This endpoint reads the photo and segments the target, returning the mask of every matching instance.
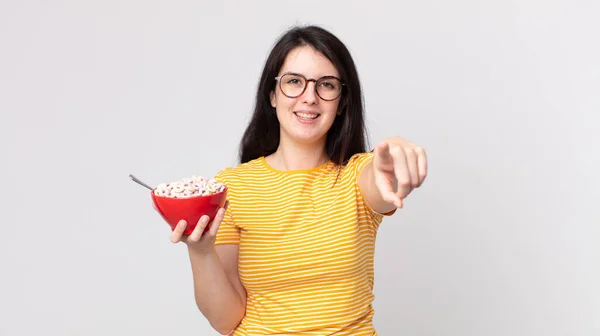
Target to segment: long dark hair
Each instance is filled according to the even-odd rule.
[[[341,113],[335,120],[327,134],[326,147],[326,152],[330,160],[340,166],[345,165],[352,155],[366,151],[368,136],[365,126],[364,117],[363,97],[356,67],[348,49],[335,35],[320,27],[312,26],[297,26],[293,27],[283,34],[276,42],[267,59],[262,72],[255,99],[254,112],[241,140],[239,150],[239,157],[240,163],[245,163],[254,159],[274,153],[279,145],[280,137],[280,125],[270,101],[270,92],[276,89],[275,78],[280,70],[289,52],[298,46],[309,46],[321,53],[332,62],[338,71],[342,81],[345,85],[340,100],[338,109]]]

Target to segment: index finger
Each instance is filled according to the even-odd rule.
[[[384,142],[379,144],[375,147],[373,160],[375,165],[375,167],[379,168],[383,165],[389,165],[393,164],[393,158],[391,154],[390,153],[390,148],[388,144]]]

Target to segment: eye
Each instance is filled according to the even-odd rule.
[[[322,86],[328,89],[335,89],[336,87],[335,83],[330,82],[328,81],[324,81],[326,82],[322,82],[321,85]]]

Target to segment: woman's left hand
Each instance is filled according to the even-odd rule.
[[[404,199],[416,188],[421,186],[427,175],[427,161],[424,149],[400,137],[392,137],[383,141],[374,148],[373,171],[375,182],[383,200],[402,208]]]

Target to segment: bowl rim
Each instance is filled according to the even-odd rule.
[[[177,198],[158,195],[157,196],[154,192],[157,188],[152,189],[150,192],[152,197],[163,199],[176,200],[186,200],[202,198],[215,197],[220,195],[224,193],[228,190],[228,187],[225,185],[224,189],[221,191],[213,194],[207,195],[197,195],[189,197],[181,198]]]

